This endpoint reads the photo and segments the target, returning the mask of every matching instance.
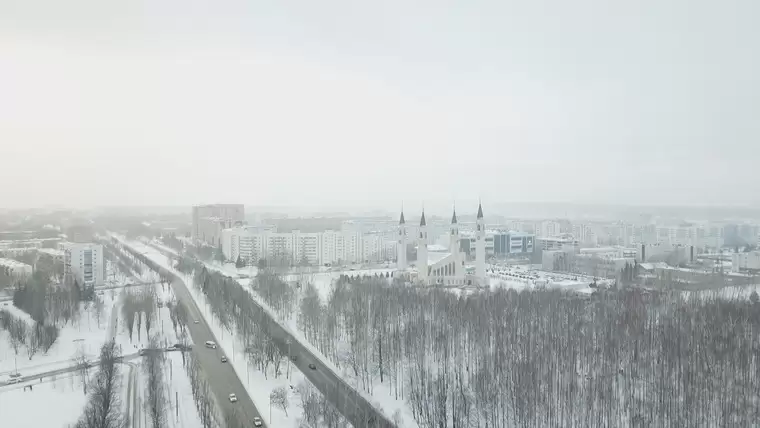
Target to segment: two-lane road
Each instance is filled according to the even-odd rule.
[[[188,314],[188,329],[194,343],[193,351],[199,362],[226,419],[240,421],[240,427],[253,427],[253,418],[261,416],[247,392],[242,382],[233,368],[230,362],[225,363],[221,362],[221,358],[224,354],[221,348],[212,349],[205,346],[206,341],[218,342],[198,307],[181,279],[174,277],[172,284],[176,296],[179,302],[185,306]],[[228,398],[231,393],[236,394],[238,402],[233,403]],[[238,425],[227,423],[228,428],[238,428]]]

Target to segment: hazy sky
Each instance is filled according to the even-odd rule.
[[[552,201],[696,204],[760,204],[760,81],[760,2],[756,0],[554,0],[381,1],[171,0],[0,0],[0,207],[46,205],[164,205],[221,202],[322,206],[343,205],[388,207],[421,205],[422,201]]]

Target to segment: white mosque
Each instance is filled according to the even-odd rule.
[[[461,252],[459,228],[455,208],[452,217],[450,227],[450,242],[448,252],[428,251],[428,243],[427,228],[424,210],[421,217],[417,242],[417,282],[426,285],[458,286],[471,285],[480,286],[485,284],[486,272],[485,229],[482,207],[479,203],[476,221],[475,268],[475,275],[467,274],[465,268],[465,254]],[[409,236],[408,238],[404,216],[402,209],[399,222],[399,230],[397,250],[397,262],[398,270],[402,273],[409,269],[406,252]]]

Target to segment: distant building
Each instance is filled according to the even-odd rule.
[[[13,277],[18,279],[27,278],[31,276],[33,272],[33,266],[11,259],[4,258],[0,258],[0,269],[4,271],[6,275]]]
[[[414,237],[417,242],[416,281],[424,285],[458,286],[465,285],[486,285],[486,232],[482,206],[479,205],[476,216],[475,229],[475,267],[474,274],[468,273],[465,264],[465,254],[462,250],[460,230],[456,212],[453,212],[449,228],[449,240],[448,251],[437,251],[437,246],[428,245],[429,239],[427,222],[423,211],[420,222]],[[405,276],[410,275],[405,271],[408,267],[405,261],[405,250],[407,239],[407,231],[403,211],[399,223],[399,243],[397,259],[398,263],[398,275]],[[469,244],[469,238],[465,238]]]
[[[101,244],[85,243],[67,243],[63,245],[64,257],[64,274],[66,279],[75,281],[81,286],[96,286],[103,285],[105,276],[105,266],[103,256],[103,248]]]
[[[732,271],[735,272],[760,273],[760,251],[751,251],[749,252],[731,253]]]
[[[555,237],[535,237],[535,247],[544,251],[567,250],[578,250],[580,247],[580,243],[570,234],[565,234]]]
[[[212,205],[201,205],[192,207],[192,225],[191,236],[195,242],[199,241],[208,245],[216,247],[221,246],[222,234],[222,230],[242,226],[245,221],[245,214],[244,205],[240,204],[214,204]]]
[[[373,263],[394,260],[396,249],[396,239],[387,237],[380,233],[365,233],[349,230],[343,231],[327,230],[323,232],[302,232],[298,229],[287,232],[277,232],[274,226],[245,226],[222,230],[221,236],[222,252],[227,260],[236,261],[238,257],[250,265],[263,258],[274,263],[303,264],[313,265],[336,264]]]
[[[697,248],[692,245],[675,245],[667,243],[661,243],[657,244],[642,244],[636,248],[638,252],[636,259],[642,262],[664,262],[672,266],[694,262],[699,252]]]
[[[532,254],[534,250],[535,235],[528,233],[512,231],[498,231],[491,232],[492,238],[492,242],[493,256],[498,257],[508,257],[516,255],[523,256],[527,254]],[[486,240],[486,249],[488,254],[488,240]]]
[[[72,225],[66,229],[66,233],[67,241],[75,243],[86,243],[93,242],[95,233],[93,228],[91,224],[86,224],[82,223],[80,224]]]

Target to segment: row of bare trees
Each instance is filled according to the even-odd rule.
[[[446,290],[411,288],[376,278],[343,278],[335,283],[327,302],[322,303],[313,284],[305,285],[299,309],[299,328],[307,339],[336,365],[350,369],[356,377],[358,386],[371,393],[380,382],[393,397],[407,402],[421,427],[608,426],[749,426],[760,414],[760,307],[744,299],[703,298],[694,294],[688,299],[677,293],[654,293],[638,289],[600,292],[586,298],[556,290],[523,291],[503,290],[460,296]]]
[[[199,362],[192,353],[189,353],[185,361],[184,366],[189,379],[194,401],[199,418],[203,428],[222,428],[222,414],[217,404],[213,398],[214,394],[205,376]]]
[[[17,356],[22,346],[26,347],[29,360],[40,350],[45,354],[51,348],[58,338],[59,330],[57,327],[49,325],[47,326],[35,321],[33,325],[29,326],[26,321],[16,316],[9,311],[5,310],[0,310],[0,328],[8,332],[8,341]]]
[[[168,418],[167,409],[170,405],[170,401],[167,397],[168,391],[165,384],[164,368],[164,364],[166,357],[165,353],[160,348],[158,335],[155,335],[150,338],[150,343],[148,349],[144,356],[142,367],[147,379],[145,385],[146,393],[145,410],[148,414],[152,428],[162,428],[167,426]]]
[[[90,383],[88,402],[81,417],[75,426],[79,428],[125,428],[127,424],[127,417],[123,414],[120,395],[121,391],[121,370],[119,365],[121,361],[120,351],[114,341],[110,341],[102,345],[97,373]]]
[[[194,272],[193,285],[204,294],[212,314],[226,330],[237,334],[238,342],[244,344],[246,358],[250,367],[260,370],[266,377],[271,375],[276,378],[283,375],[288,356],[272,339],[269,330],[270,323],[274,321],[256,304],[251,295],[240,283],[215,271],[208,270],[201,264],[185,260],[185,265]],[[310,405],[309,415],[304,414],[303,426],[311,427],[345,427],[345,422],[334,407],[313,387],[308,391],[311,395],[305,398]],[[287,415],[289,405],[287,391],[283,388],[272,390],[270,397],[271,405],[281,408]],[[291,302],[295,302],[294,296]]]
[[[77,283],[70,286],[63,286],[51,284],[45,279],[32,278],[27,281],[18,284],[13,294],[13,305],[28,313],[35,321],[45,324],[59,325],[61,322],[66,323],[79,320],[82,302],[91,302],[96,300],[96,296],[92,287],[81,289]]]
[[[158,296],[155,288],[151,286],[139,291],[128,291],[122,294],[122,304],[121,308],[122,316],[128,332],[131,342],[134,330],[137,329],[137,335],[138,341],[141,340],[142,325],[145,324],[145,331],[149,338],[153,324],[157,317],[157,310]]]
[[[135,256],[124,248],[122,244],[117,241],[103,241],[104,253],[105,258],[115,264],[121,272],[128,274],[133,274],[139,278],[143,274],[144,266]]]

